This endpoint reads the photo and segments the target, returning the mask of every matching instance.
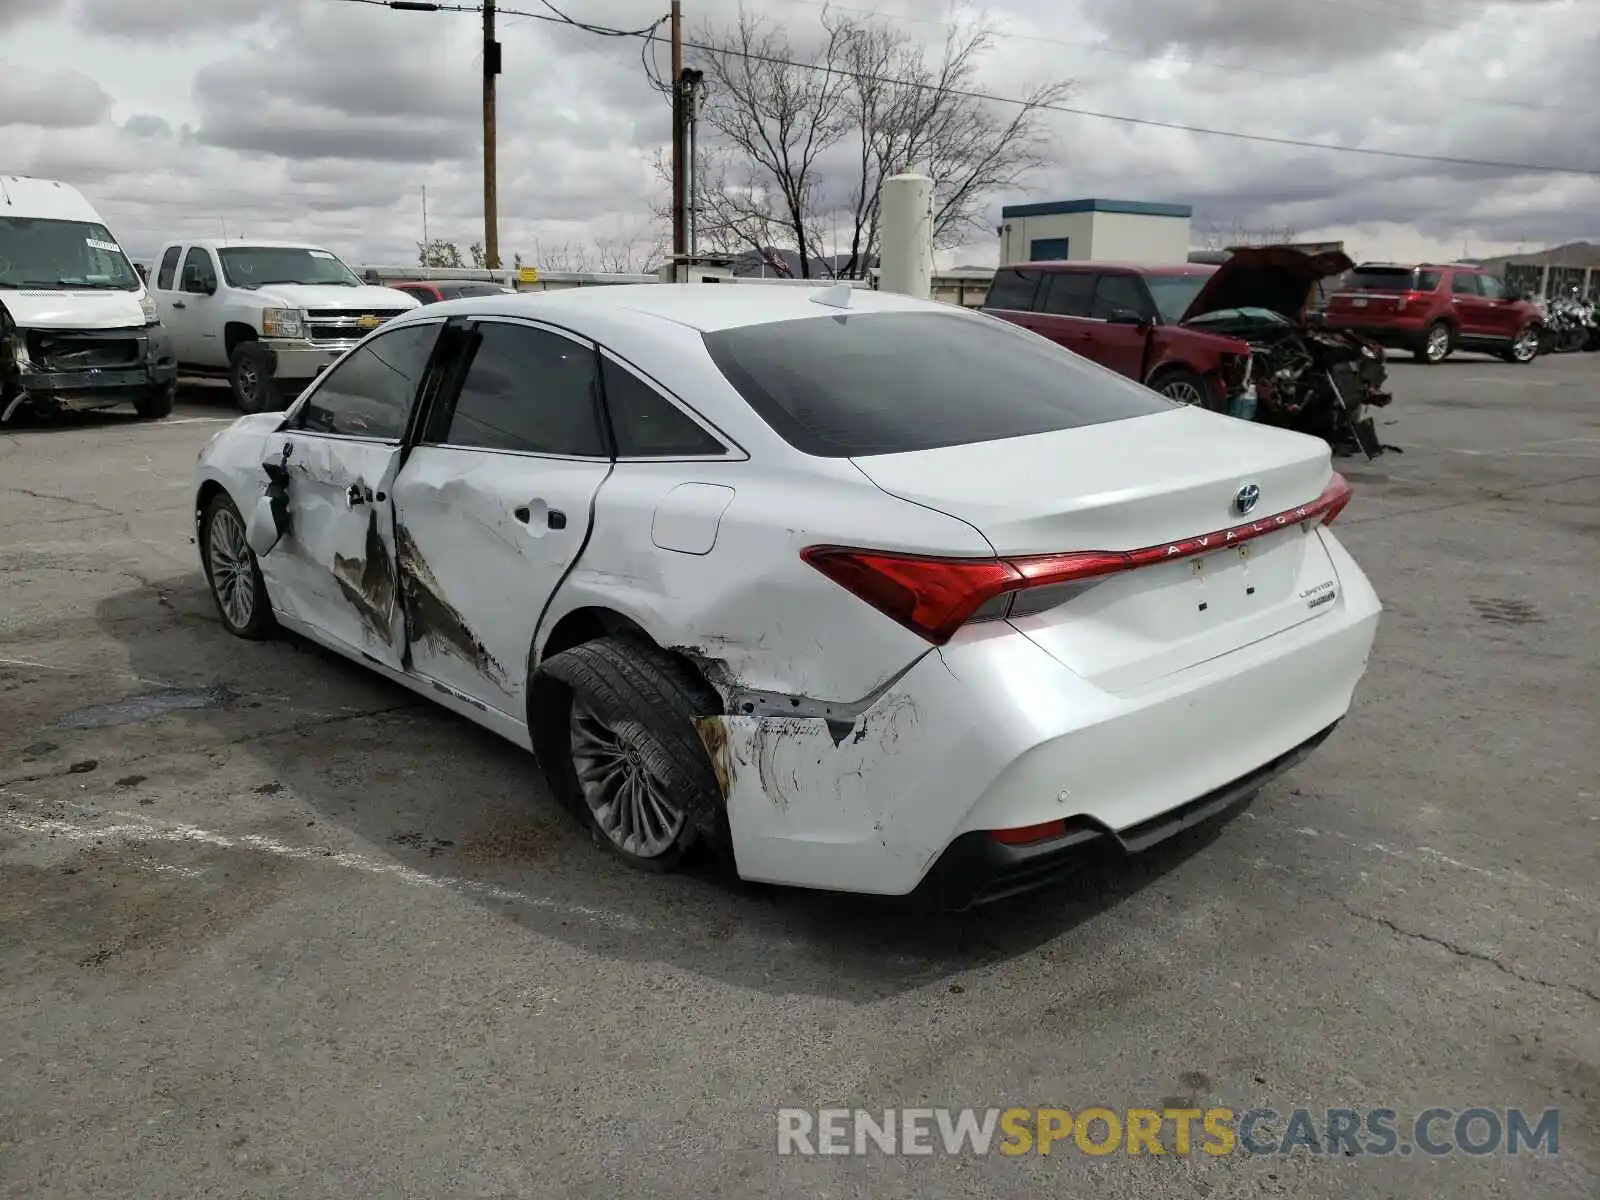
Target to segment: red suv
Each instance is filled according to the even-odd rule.
[[[1543,312],[1525,297],[1510,293],[1502,279],[1489,271],[1467,265],[1399,265],[1370,263],[1356,266],[1329,300],[1323,319],[1325,327],[1357,333],[1387,346],[1411,351],[1420,363],[1439,364],[1457,349],[1495,354],[1513,363],[1528,363],[1538,354]]]
[[[1002,267],[994,275],[983,310],[1034,331],[1099,364],[1138,381],[1175,400],[1225,412],[1248,381],[1252,346],[1239,338],[1191,329],[1182,324],[1194,301],[1218,268],[1211,265],[1154,266],[1084,261],[1049,261]]]

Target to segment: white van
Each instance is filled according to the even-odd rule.
[[[37,413],[105,408],[128,402],[143,417],[160,418],[170,414],[176,392],[177,362],[143,280],[90,203],[70,184],[0,173],[0,424],[30,410]]]

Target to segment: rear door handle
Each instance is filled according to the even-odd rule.
[[[567,517],[563,511],[548,508],[543,502],[537,502],[538,508],[543,512],[545,524],[552,530],[561,530],[567,528]],[[513,515],[518,522],[527,525],[534,521],[534,506],[530,505],[518,506],[513,511]]]
[[[182,301],[177,301],[172,304],[173,308],[181,309],[186,308],[186,304]]]

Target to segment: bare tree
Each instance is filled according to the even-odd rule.
[[[990,26],[957,13],[942,46],[933,51],[875,16],[823,9],[819,34],[805,50],[782,28],[742,9],[732,28],[702,28],[695,62],[706,74],[701,116],[705,148],[699,166],[698,240],[715,252],[755,251],[778,274],[790,273],[780,248],[794,251],[803,277],[818,272],[859,278],[875,263],[879,244],[879,195],[884,179],[903,170],[924,170],[934,181],[934,241],[939,249],[959,244],[979,227],[993,192],[1016,186],[1048,161],[1043,118],[1048,108],[1070,94],[1069,83],[1051,83],[1027,92],[1015,106],[980,99],[976,70],[996,39]],[[843,243],[839,260],[823,259],[823,241],[832,232]]]
[[[1292,244],[1299,232],[1293,225],[1271,226],[1248,226],[1238,221],[1226,226],[1208,223],[1201,228],[1199,235],[1203,248],[1214,251],[1250,247],[1260,247]]]

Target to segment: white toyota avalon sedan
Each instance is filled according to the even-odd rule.
[[[194,500],[201,557],[223,624],[238,637],[265,638],[281,627],[313,639],[534,751],[551,782],[623,861],[668,870],[698,842],[723,854],[744,879],[969,904],[1030,887],[1073,869],[1092,846],[1136,851],[1242,801],[1318,744],[1349,710],[1382,610],[1370,584],[1330,529],[1351,494],[1322,441],[1179,405],[1014,325],[937,303],[870,291],[702,284],[617,286],[437,303],[391,320],[321,376],[287,411],[242,417],[202,451]]]

